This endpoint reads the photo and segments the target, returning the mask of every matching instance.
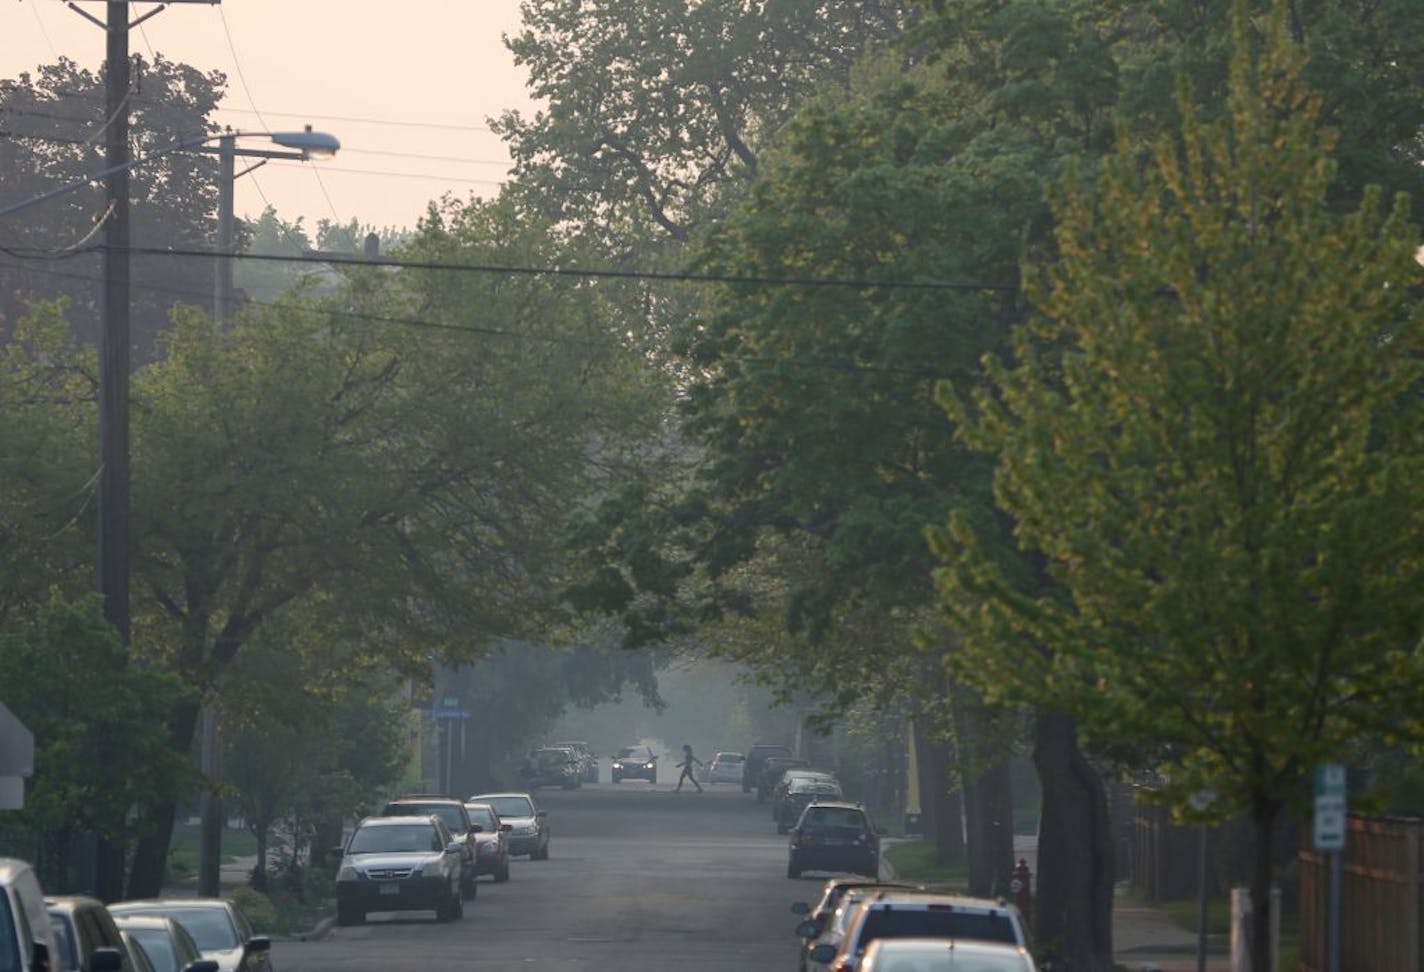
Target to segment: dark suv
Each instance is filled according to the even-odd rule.
[[[880,846],[879,831],[862,805],[843,802],[813,802],[807,806],[791,831],[787,872],[788,878],[797,879],[805,871],[849,872],[874,877],[879,876]]]
[[[477,893],[477,845],[472,822],[462,801],[449,796],[426,794],[411,794],[396,797],[385,805],[379,815],[384,817],[399,816],[438,816],[446,826],[455,840],[462,844],[461,858],[462,870],[461,892],[465,899],[473,899]]]
[[[754,744],[746,754],[742,770],[742,792],[747,793],[757,786],[765,760],[771,756],[780,756],[789,757],[793,755],[790,747],[774,744]]]

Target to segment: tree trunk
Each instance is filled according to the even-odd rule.
[[[257,891],[266,893],[267,887],[267,867],[268,843],[271,826],[270,822],[266,821],[253,827],[256,843],[256,854],[257,860],[250,879],[251,886]]]
[[[1033,930],[1036,944],[1047,953],[1063,958],[1070,968],[1094,972],[1108,972],[1112,967],[1112,911],[1115,868],[1106,790],[1100,777],[1079,749],[1075,719],[1061,713],[1040,710],[1036,717],[1033,757],[1042,786],[1042,811],[1039,833]]]
[[[159,898],[166,874],[167,856],[172,837],[177,807],[175,801],[170,800],[147,808],[145,814],[146,832],[138,839],[125,897],[132,899]],[[196,733],[200,707],[197,703],[186,702],[178,706],[170,723],[170,742],[175,751],[181,753],[191,752]]]
[[[1254,859],[1250,881],[1251,913],[1249,944],[1252,969],[1270,970],[1271,891],[1274,878],[1274,830],[1280,804],[1258,798],[1252,805],[1252,823],[1254,843]]]
[[[958,783],[952,770],[953,752],[949,744],[924,731],[917,720],[915,728],[922,807],[925,818],[925,833],[935,839],[937,863],[943,867],[962,867],[965,863],[965,846],[961,803]]]

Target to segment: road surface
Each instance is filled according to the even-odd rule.
[[[274,966],[281,972],[316,972],[362,970],[439,972],[471,969],[648,972],[675,970],[771,970],[795,968],[798,942],[791,902],[811,898],[822,882],[815,876],[792,882],[785,877],[787,837],[777,837],[769,807],[725,783],[674,794],[669,783],[586,784],[579,791],[539,791],[535,796],[549,813],[552,836],[549,861],[513,860],[511,881],[499,886],[482,877],[477,899],[467,902],[463,919],[448,925],[435,922],[433,913],[373,914],[364,926],[340,927],[319,941],[274,943]]]

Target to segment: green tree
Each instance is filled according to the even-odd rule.
[[[192,778],[185,758],[171,749],[163,725],[174,706],[181,703],[190,691],[179,679],[161,669],[126,666],[127,650],[103,618],[98,596],[71,603],[55,596],[30,621],[0,636],[0,680],[5,702],[36,736],[35,772],[16,822],[38,836],[44,850],[52,890],[78,890],[79,861],[70,858],[82,837],[123,841],[134,836],[138,828],[130,813],[133,807],[176,797]]]
[[[0,81],[0,114],[5,132],[0,139],[0,207],[34,198],[44,192],[104,170],[105,93],[103,76],[62,59],[16,79]],[[0,264],[0,338],[7,336],[30,302],[68,297],[70,325],[87,344],[98,345],[102,313],[96,297],[103,272],[95,235],[105,208],[103,185],[99,183],[0,219],[6,253]],[[211,153],[177,151],[134,167],[130,175],[132,243],[135,247],[207,250],[214,239],[217,201],[217,160]],[[226,78],[159,57],[135,59],[135,87],[128,100],[134,156],[159,151],[217,128],[209,119],[224,91]],[[136,254],[132,261],[132,335],[136,362],[150,359],[156,351],[156,337],[166,326],[170,307],[179,302],[207,304],[212,290],[212,267],[201,260]]]
[[[1027,278],[1038,315],[1016,333],[1013,359],[990,363],[991,384],[967,406],[947,391],[943,399],[968,442],[995,455],[995,500],[1014,521],[1016,542],[1056,583],[1048,590],[1025,590],[997,566],[969,517],[959,513],[937,538],[942,602],[966,641],[962,674],[995,698],[1047,704],[1073,714],[1100,741],[1140,740],[1159,755],[1164,794],[1183,812],[1193,792],[1212,790],[1217,815],[1244,809],[1254,822],[1252,965],[1266,964],[1272,833],[1283,807],[1296,807],[1314,763],[1348,757],[1365,739],[1418,737],[1424,610],[1418,483],[1424,481],[1419,342],[1417,234],[1402,198],[1387,206],[1374,191],[1351,213],[1331,212],[1334,136],[1320,126],[1320,97],[1300,81],[1305,53],[1286,39],[1283,15],[1274,20],[1263,52],[1253,58],[1242,5],[1237,7],[1229,105],[1217,121],[1204,122],[1184,95],[1180,137],[1159,139],[1145,156],[1124,143],[1093,186],[1068,182],[1057,197],[1057,256]]]

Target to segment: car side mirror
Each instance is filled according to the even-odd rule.
[[[31,972],[51,972],[50,956],[48,946],[43,943],[35,942],[32,949],[31,964]]]
[[[808,954],[808,958],[813,961],[822,964],[829,964],[835,957],[837,950],[835,946],[826,943],[822,943],[813,947]]]
[[[472,824],[469,829],[469,833],[473,834],[477,834],[483,832],[483,826],[476,824]]]
[[[249,951],[258,953],[271,951],[271,939],[267,936],[255,936],[247,941],[246,945]]]
[[[809,919],[798,924],[795,930],[795,934],[804,939],[813,939],[819,936],[821,931],[819,923]]]
[[[459,854],[464,848],[464,843],[458,840],[453,840],[445,846],[445,853],[452,853]]]
[[[190,963],[184,968],[183,972],[219,972],[219,965],[215,960],[207,959],[199,959]]]
[[[808,903],[799,901],[792,904],[791,908],[792,914],[805,915],[809,913],[810,907]]]
[[[536,817],[548,817],[548,811],[541,809],[536,812]]]
[[[94,949],[90,954],[85,967],[87,972],[120,972],[123,968],[123,957],[118,949],[111,947],[100,947]]]

